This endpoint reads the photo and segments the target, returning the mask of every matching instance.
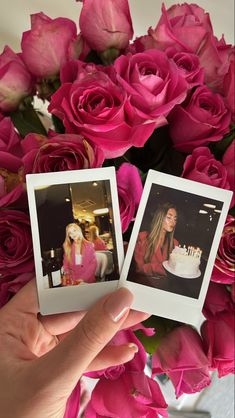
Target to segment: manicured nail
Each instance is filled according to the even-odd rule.
[[[133,343],[129,343],[128,346],[128,347],[134,351],[136,354],[139,350],[139,349],[137,345]]]
[[[126,288],[119,288],[116,292],[112,293],[106,301],[104,305],[104,310],[108,313],[110,317],[114,322],[118,322],[126,313],[129,309],[131,305],[133,300],[133,296],[131,292]]]

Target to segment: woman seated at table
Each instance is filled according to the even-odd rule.
[[[169,203],[165,203],[157,209],[153,218],[150,232],[146,231],[140,231],[134,253],[134,257],[136,264],[136,268],[137,272],[141,272],[150,275],[154,275],[167,276],[162,263],[169,259],[169,255],[177,244],[178,246],[178,241],[174,237],[174,232],[177,221],[177,211],[174,205]]]
[[[80,227],[76,223],[72,223],[66,226],[66,236],[65,240],[63,244],[64,252],[63,266],[64,274],[64,278],[63,285],[71,285],[78,284],[82,282],[91,283],[95,283],[95,274],[97,263],[93,244],[86,240],[83,235]]]
[[[100,251],[107,250],[107,247],[104,241],[100,238],[99,234],[99,230],[97,226],[95,225],[91,225],[89,229],[90,235],[90,240],[93,244],[95,249],[95,251]]]

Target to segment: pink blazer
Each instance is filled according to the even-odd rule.
[[[84,241],[82,247],[82,257],[81,264],[77,265],[75,263],[75,245],[72,243],[71,262],[70,264],[65,253],[64,254],[63,267],[65,273],[69,274],[72,281],[80,279],[88,283],[95,283],[95,273],[97,265],[95,254],[95,250],[93,244],[88,242]]]
[[[147,242],[148,232],[144,231],[139,233],[136,246],[135,248],[134,257],[137,267],[137,272],[142,272],[146,274],[153,274],[157,273],[161,275],[167,275],[162,264],[163,262],[167,260],[167,245],[165,244],[162,250],[158,247],[156,251],[152,255],[150,262],[145,263],[144,258],[146,252],[147,246]],[[174,239],[174,246],[178,245],[178,241]]]
[[[97,237],[93,242],[95,250],[96,251],[108,250],[107,249],[107,247],[105,243],[101,238]]]

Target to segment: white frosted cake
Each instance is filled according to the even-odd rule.
[[[185,247],[176,246],[173,250],[169,257],[168,263],[169,269],[170,267],[171,272],[177,276],[188,276],[197,277],[200,273],[199,267],[201,260],[201,256],[202,252],[199,248],[195,249],[194,247],[188,247],[188,249],[184,246]]]

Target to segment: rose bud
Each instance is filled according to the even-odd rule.
[[[72,20],[65,18],[60,18],[52,19],[41,12],[31,15],[31,30],[23,33],[21,44],[22,52],[22,57],[30,72],[39,78],[46,78],[54,76],[58,74],[62,65],[69,59],[69,53],[74,57],[74,46],[73,44],[77,36],[77,29],[75,24]]]
[[[12,51],[7,45],[4,50],[0,56],[0,112],[10,112],[16,110],[19,106],[22,100],[33,93],[33,79],[31,75],[25,65],[20,56]]]
[[[91,49],[102,52],[110,48],[114,48],[118,50],[125,49],[133,35],[133,31],[129,7],[127,0],[85,0],[81,11],[79,23],[82,35],[90,47]]]

